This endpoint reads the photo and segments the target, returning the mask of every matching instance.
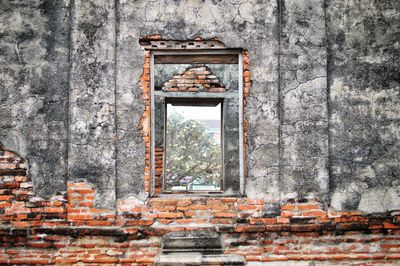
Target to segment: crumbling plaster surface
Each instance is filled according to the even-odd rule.
[[[400,92],[399,83],[399,4],[395,1],[286,0],[254,1],[106,1],[101,0],[47,1],[2,2],[0,17],[3,22],[1,27],[0,142],[28,159],[30,173],[34,180],[36,192],[45,197],[66,189],[66,180],[82,180],[95,184],[97,191],[96,204],[101,207],[113,208],[116,199],[131,196],[144,200],[147,196],[144,192],[145,149],[141,131],[140,120],[145,107],[140,89],[139,78],[143,70],[144,52],[138,41],[141,36],[158,34],[167,39],[187,40],[199,36],[205,39],[217,37],[228,47],[240,47],[249,50],[252,84],[246,110],[249,127],[248,175],[245,192],[249,198],[262,198],[276,203],[292,198],[314,197],[339,209],[360,209],[371,212],[398,209],[399,183]],[[273,203],[266,211],[275,210]]]
[[[399,194],[400,184],[400,63],[400,3],[396,1],[349,1],[329,0],[327,9],[329,61],[328,70],[329,75],[330,135],[331,173],[330,177],[331,205],[338,209],[359,209],[371,212],[381,212],[400,208]]]
[[[328,161],[327,108],[326,55],[325,38],[326,34],[324,8],[324,1],[316,0],[305,0],[303,1],[283,1],[281,9],[281,42],[280,72],[281,84],[280,88],[281,100],[280,104],[281,116],[281,183],[282,199],[297,197],[298,198],[316,197],[327,204],[328,200]]]
[[[76,180],[85,180],[96,184],[98,192],[95,203],[102,206],[112,207],[116,199],[115,181],[116,175],[116,154],[115,85],[115,46],[116,34],[115,27],[116,19],[114,2],[106,0],[102,1],[75,0],[73,4],[71,38],[72,45],[71,54],[71,71],[69,101],[70,126],[69,143],[69,156],[68,160],[69,170],[69,179]]]
[[[0,1],[0,142],[9,148],[18,152],[29,162],[29,171],[33,178],[35,189],[43,195],[50,195],[58,191],[66,190],[65,184],[67,176],[67,151],[69,71],[69,50],[70,46],[69,31],[70,8],[68,1]]]

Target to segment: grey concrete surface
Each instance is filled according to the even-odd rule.
[[[249,123],[248,177],[246,181],[246,193],[249,198],[259,198],[278,203],[293,198],[315,198],[337,209],[360,209],[367,212],[397,210],[400,181],[400,75],[399,66],[400,4],[396,1],[285,0],[238,1],[129,1],[34,0],[30,1],[4,1],[0,4],[0,141],[4,146],[21,154],[28,162],[36,193],[46,198],[65,189],[67,180],[84,180],[93,184],[98,191],[95,205],[113,209],[116,199],[132,196],[144,201],[144,146],[139,123],[145,106],[138,82],[143,69],[144,52],[138,41],[140,37],[150,34],[160,34],[163,38],[180,40],[218,37],[226,46],[248,49],[250,57],[252,87],[247,102],[246,116]],[[266,213],[273,213],[276,203],[266,204]]]

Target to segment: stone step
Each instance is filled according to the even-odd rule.
[[[198,231],[189,231],[173,232],[166,234],[163,238],[163,250],[162,250],[164,254],[174,252],[201,252],[205,254],[216,253],[222,253],[222,246],[220,236],[217,232],[209,230],[200,230]]]
[[[175,252],[177,253],[162,254],[156,257],[155,262],[155,266],[193,266],[200,265],[204,266],[211,265],[215,266],[222,265],[228,266],[229,265],[245,265],[245,261],[244,257],[239,255],[233,254],[203,254],[199,252]]]
[[[197,230],[195,231],[188,231],[172,232],[165,235],[163,239],[162,253],[155,259],[155,265],[164,266],[172,265],[177,266],[211,265],[244,265],[245,261],[244,257],[233,254],[223,254],[222,242],[221,241],[220,234],[211,230]]]

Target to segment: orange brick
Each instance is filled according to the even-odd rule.
[[[237,208],[239,208],[239,210],[254,210],[258,209],[256,205],[241,205]]]
[[[282,224],[284,224],[289,223],[290,219],[286,217],[277,217],[277,223]]]
[[[156,205],[158,206],[154,206],[152,209],[152,210],[164,212],[167,211],[173,211],[177,209],[175,205],[166,206],[162,206]]]
[[[79,214],[68,214],[68,220],[93,220],[94,217],[93,214],[85,214],[81,213]]]
[[[296,215],[297,214],[291,211],[281,211],[281,216],[284,217],[291,217]]]
[[[286,211],[295,210],[297,209],[297,205],[290,204],[286,204],[282,206],[281,209],[282,211]]]
[[[161,223],[167,225],[173,222],[173,220],[169,219],[159,219],[161,220],[157,220]]]
[[[23,182],[28,181],[28,177],[24,176],[15,176],[15,181],[19,182]]]
[[[65,212],[65,209],[61,207],[45,207],[44,210],[45,212],[50,213],[61,213]]]
[[[194,221],[194,219],[180,219],[176,220],[176,223],[183,224],[187,224],[195,222]]]
[[[219,205],[214,205],[210,206],[212,210],[221,211],[225,211],[230,209],[231,208],[227,205],[221,204]]]
[[[73,195],[69,194],[68,196],[68,200],[70,203],[79,202],[83,200],[84,198],[84,196],[79,194],[75,194],[75,192]]]
[[[152,264],[154,262],[154,258],[152,257],[140,256],[142,257],[137,258],[135,261],[139,263],[143,263]]]
[[[76,189],[80,189],[84,187],[89,187],[89,185],[87,183],[83,182],[79,182],[73,183],[69,182],[67,185],[67,189],[70,190]]]
[[[93,202],[80,202],[76,205],[78,206],[83,207],[92,207],[93,206]]]
[[[135,226],[149,226],[153,224],[154,223],[154,219],[142,219],[140,220],[127,220],[125,221],[126,225]]]
[[[85,195],[84,198],[84,200],[93,201],[95,197],[94,195]]]
[[[265,226],[263,225],[237,225],[235,229],[236,232],[261,232],[265,231]]]
[[[243,64],[246,64],[244,65],[249,64],[249,56],[243,56]]]
[[[307,205],[299,205],[296,207],[300,210],[321,210],[321,207],[319,205],[315,204],[311,204]]]
[[[0,203],[0,208],[6,208],[11,206],[11,202],[3,201],[1,202]]]
[[[276,224],[277,222],[277,218],[262,218],[262,222],[265,224]]]
[[[400,225],[396,225],[388,222],[384,222],[383,225],[385,229],[400,229]]]
[[[34,258],[14,258],[10,260],[11,265],[12,264],[23,264],[32,265],[32,264],[36,265],[38,264],[49,265],[49,261],[48,259]]]
[[[90,220],[92,221],[87,221],[87,225],[92,226],[111,226],[112,224],[112,222],[110,221],[104,221],[94,220]]]
[[[154,207],[159,206],[167,206],[171,205],[176,206],[178,201],[174,199],[153,199],[149,201],[150,205],[150,206]]]
[[[27,246],[34,248],[48,248],[52,246],[52,243],[48,242],[27,242]]]
[[[77,193],[85,195],[90,194],[94,194],[95,192],[94,190],[90,189],[81,189],[76,191]]]
[[[264,205],[265,201],[264,200],[256,199],[248,199],[245,201],[249,204],[256,205]]]
[[[233,220],[232,219],[224,218],[221,218],[217,219],[211,219],[211,223],[214,224],[233,224]]]
[[[12,222],[12,226],[15,227],[20,228],[37,227],[42,225],[42,222],[40,221],[14,221],[16,222]]]
[[[111,264],[112,263],[116,263],[118,262],[118,258],[108,256],[104,255],[99,255],[95,256],[93,261],[89,261],[95,263],[100,263],[102,264],[107,263]]]
[[[214,217],[219,218],[232,218],[237,217],[237,214],[236,213],[222,212],[216,212],[214,215]]]
[[[312,217],[323,217],[327,216],[327,212],[321,210],[317,210],[315,211],[307,211],[303,212],[303,216]]]
[[[210,199],[207,201],[207,205],[212,206],[218,206],[222,204],[223,204],[221,200],[217,199]]]
[[[27,219],[27,214],[18,214],[14,215],[14,220],[18,221],[19,220],[23,220]]]
[[[184,215],[188,217],[192,217],[196,215],[194,211],[186,211],[185,210]]]
[[[173,219],[176,218],[181,218],[183,217],[183,213],[177,212],[178,213],[168,212],[162,212],[158,214],[158,217],[161,218]]]
[[[205,205],[191,205],[189,209],[194,210],[206,210],[210,209],[210,207]]]
[[[223,198],[220,200],[224,203],[234,203],[238,200],[235,198]]]

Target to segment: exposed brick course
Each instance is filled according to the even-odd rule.
[[[140,78],[140,87],[142,92],[142,96],[145,102],[145,109],[142,116],[141,121],[142,133],[146,151],[145,152],[146,156],[145,161],[145,168],[144,177],[145,179],[144,184],[146,192],[150,192],[151,183],[150,162],[151,159],[150,154],[150,127],[151,129],[150,122],[151,111],[150,104],[150,51],[145,51],[144,63],[143,70],[142,74]]]
[[[173,92],[183,91],[188,92],[197,92],[201,91],[212,92],[225,92],[225,87],[223,83],[215,76],[207,66],[203,65],[203,66],[192,67],[185,70],[182,74],[173,76],[174,77],[163,84],[162,91]]]
[[[6,169],[11,171],[2,171],[0,178],[0,264],[72,264],[77,263],[94,264],[151,265],[161,248],[161,237],[168,232],[188,230],[210,229],[221,233],[226,253],[243,255],[248,262],[296,261],[300,260],[321,261],[374,264],[396,264],[400,258],[400,213],[376,215],[365,215],[360,212],[338,212],[331,210],[324,210],[318,202],[311,200],[307,202],[292,202],[281,206],[281,214],[276,217],[264,217],[264,200],[231,197],[211,198],[198,197],[176,198],[151,198],[146,203],[128,199],[119,201],[117,211],[94,208],[93,202],[96,191],[90,184],[84,182],[68,183],[68,191],[46,200],[33,194],[30,177],[23,175],[17,175],[12,172],[26,170],[26,166],[17,154],[2,149],[0,153],[1,169]]]

